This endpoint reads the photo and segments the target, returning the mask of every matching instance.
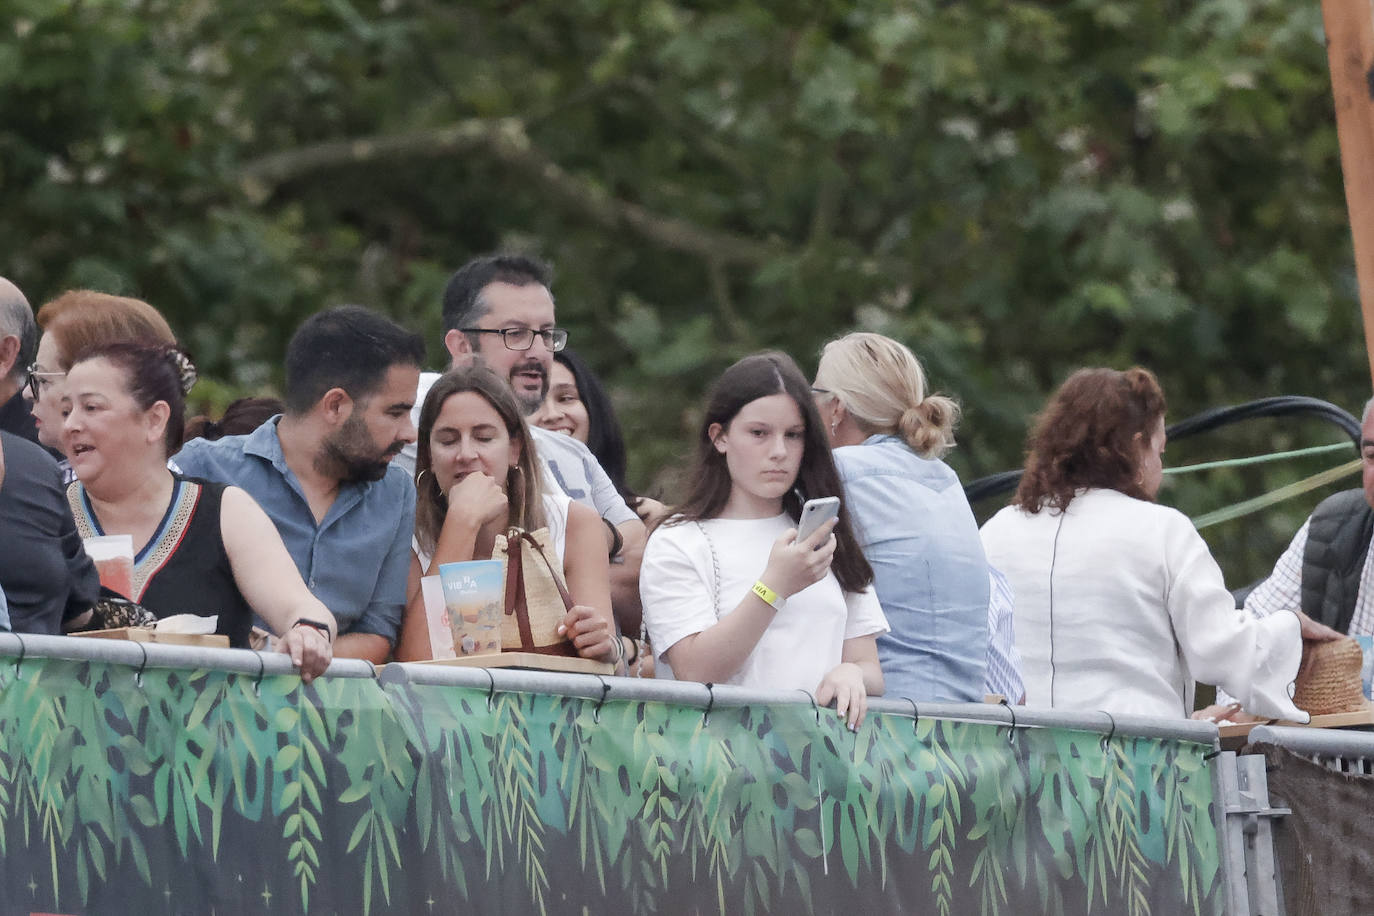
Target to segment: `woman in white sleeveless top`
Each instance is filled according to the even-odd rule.
[[[430,657],[420,578],[438,574],[440,564],[491,558],[496,536],[514,525],[532,531],[548,526],[551,550],[561,562],[565,582],[575,604],[562,623],[581,657],[614,663],[620,653],[611,612],[608,563],[602,522],[594,510],[544,490],[530,435],[509,384],[485,367],[474,365],[445,372],[429,389],[419,417],[416,466],[417,503],[416,524],[406,608],[395,656],[400,662]]]

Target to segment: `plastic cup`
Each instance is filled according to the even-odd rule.
[[[84,538],[83,544],[86,551],[96,565],[101,585],[129,600],[134,600],[132,585],[134,555],[131,535],[108,535]]]
[[[429,638],[431,659],[451,659],[456,657],[453,633],[445,601],[441,577],[436,575],[421,577],[421,589]]]
[[[501,622],[504,593],[503,563],[499,559],[441,564],[439,569],[445,606],[447,612],[455,657],[493,654],[501,652]]]

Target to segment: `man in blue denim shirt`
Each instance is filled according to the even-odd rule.
[[[340,628],[333,655],[385,662],[398,635],[404,605],[415,509],[415,488],[407,474],[390,460],[417,435],[410,418],[424,352],[420,337],[359,306],[346,306],[323,311],[307,320],[289,342],[286,363],[286,412],[247,435],[189,442],[173,459],[182,473],[238,486],[251,494],[273,520],[309,589],[334,613]]]

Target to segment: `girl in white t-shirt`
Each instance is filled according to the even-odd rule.
[[[814,691],[819,704],[835,702],[838,713],[856,730],[865,715],[868,697],[884,691],[875,638],[888,627],[871,586],[872,573],[851,530],[845,511],[800,543],[795,529],[803,498],[840,495],[841,486],[807,381],[790,357],[778,352],[746,357],[727,370],[713,388],[702,425],[689,494],[674,515],[653,531],[645,550],[640,581],[645,620],[658,662],[657,675],[689,680]]]
[[[595,511],[558,494],[545,493],[529,433],[510,385],[489,369],[474,365],[445,372],[429,389],[419,417],[416,465],[416,526],[404,617],[396,652],[399,662],[431,657],[420,578],[438,574],[439,564],[491,558],[496,535],[515,525],[531,531],[547,526],[551,536],[550,550],[561,560],[565,581],[575,604],[562,623],[581,657],[614,663],[621,653],[611,614],[608,565],[603,524]]]

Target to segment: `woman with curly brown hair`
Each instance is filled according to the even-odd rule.
[[[1238,610],[1205,543],[1185,515],[1154,502],[1162,479],[1165,398],[1152,372],[1137,367],[1124,372],[1098,368],[1077,370],[1053,396],[1029,437],[1026,470],[1012,504],[983,525],[982,534],[989,562],[1005,573],[1016,594],[1015,627],[1028,704],[1169,717],[1187,716],[1193,708],[1193,681],[1218,684],[1257,714],[1297,721],[1308,720],[1289,700],[1302,649],[1297,616],[1287,613],[1256,620]]]

